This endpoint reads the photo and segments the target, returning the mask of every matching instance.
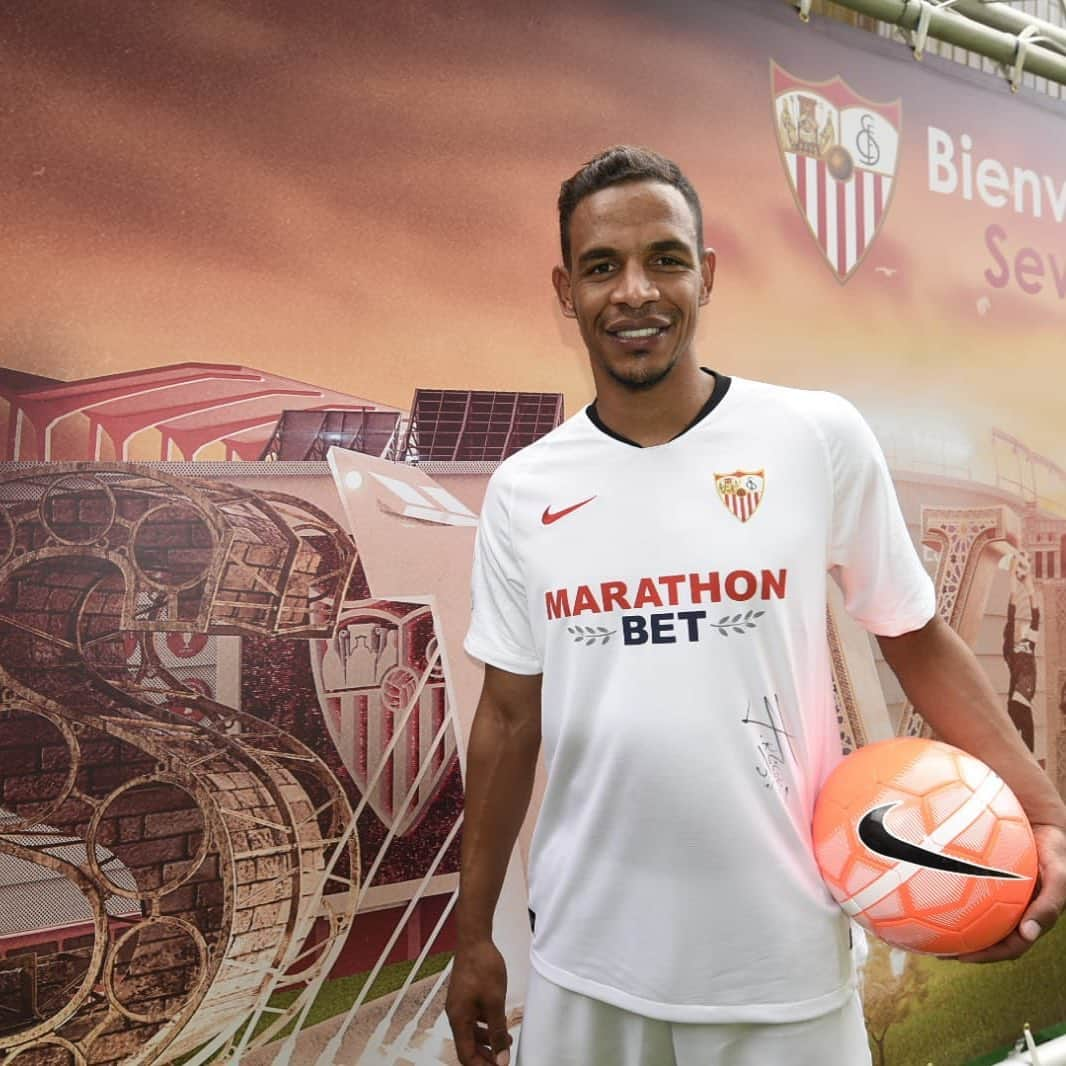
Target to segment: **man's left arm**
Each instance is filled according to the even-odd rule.
[[[965,961],[984,962],[1013,958],[1023,953],[1040,934],[1051,928],[1066,904],[1066,805],[1019,735],[972,651],[945,621],[937,616],[920,629],[895,637],[878,637],[880,647],[909,699],[939,738],[972,754],[990,766],[1016,794],[1032,825],[1039,855],[1039,887],[1016,929],[1002,941],[983,951],[960,957]]]

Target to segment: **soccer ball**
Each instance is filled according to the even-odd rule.
[[[850,180],[854,171],[854,162],[849,152],[842,145],[835,145],[828,150],[824,158],[828,171],[837,181],[844,182]]]
[[[1034,891],[1038,859],[1031,827],[1016,797],[994,772],[977,759],[945,743],[917,738],[899,738],[868,745],[844,759],[827,779],[817,799],[813,823],[814,851],[821,873],[834,898],[853,919],[890,944],[918,953],[954,955],[980,950],[999,941],[1016,926]]]

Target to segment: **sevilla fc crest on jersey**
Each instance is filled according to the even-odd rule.
[[[765,485],[764,469],[755,472],[737,471],[727,474],[715,474],[716,487],[720,498],[727,508],[742,522],[749,520],[756,512],[764,495]]]
[[[772,62],[774,124],[781,157],[797,205],[821,253],[840,282],[846,282],[861,263],[884,222],[895,182],[900,148],[901,102],[876,103],[859,96],[839,76],[825,82],[803,82]]]

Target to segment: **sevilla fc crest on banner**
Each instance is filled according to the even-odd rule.
[[[715,474],[716,487],[720,498],[726,506],[741,522],[745,522],[753,516],[758,508],[764,494],[765,484],[765,470],[750,472],[739,470],[729,474]]]
[[[861,263],[884,222],[894,186],[900,150],[901,102],[875,103],[857,95],[839,76],[825,82],[803,82],[772,62],[774,124],[781,156],[797,205],[826,261],[841,283],[846,282]]]
[[[456,735],[447,700],[444,670],[431,606],[419,603],[381,600],[347,602],[339,616],[334,638],[311,641],[311,661],[319,702],[327,727],[352,778],[382,823],[401,837],[414,831],[446,784],[457,757]]]

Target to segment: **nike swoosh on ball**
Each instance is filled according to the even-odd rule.
[[[1021,879],[1021,875],[1015,873],[982,866],[951,857],[905,840],[894,834],[885,824],[885,815],[900,803],[896,801],[873,808],[864,815],[857,826],[858,835],[863,844],[871,851],[883,857],[929,868],[971,876],[978,876],[1008,879]]]

